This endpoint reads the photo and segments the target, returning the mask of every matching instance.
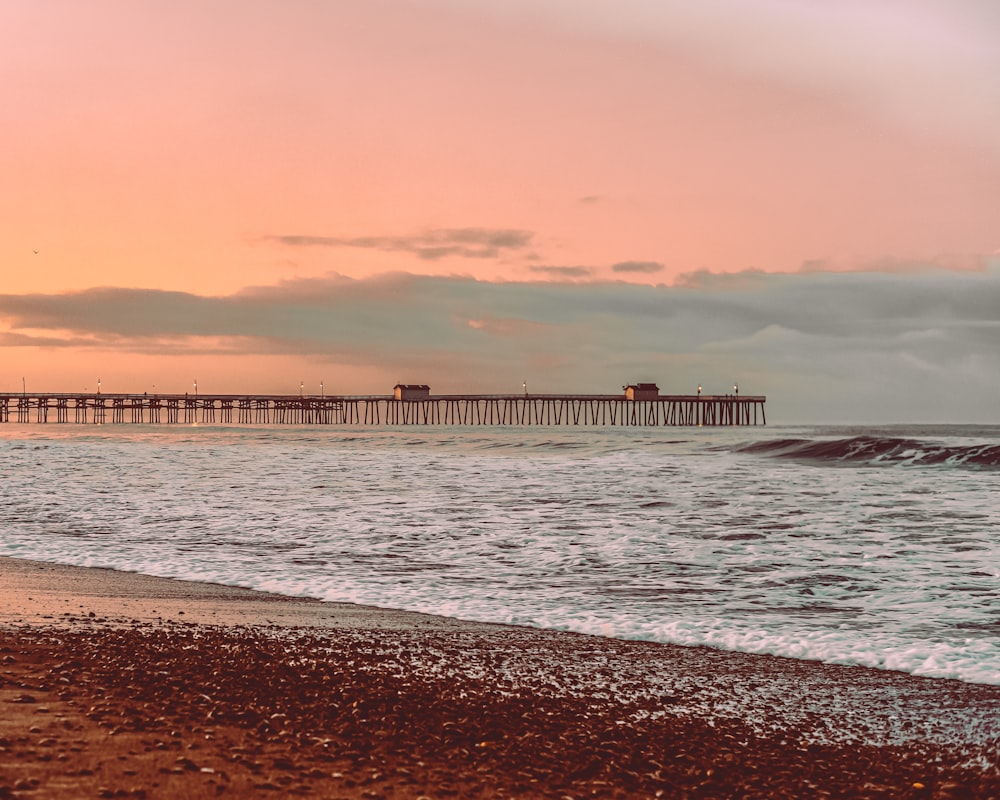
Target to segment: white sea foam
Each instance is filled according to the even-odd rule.
[[[257,588],[286,594],[409,609],[465,618],[869,666],[1000,685],[1000,540],[1000,510],[992,497],[996,474],[956,464],[919,465],[915,453],[995,450],[997,430],[945,434],[940,447],[924,431],[900,432],[923,443],[897,447],[891,466],[878,466],[878,457],[834,468],[816,460],[815,452],[860,453],[859,438],[826,447],[830,432],[804,432],[821,444],[807,460],[739,450],[746,438],[779,439],[777,431],[526,429],[453,429],[367,430],[110,426],[100,428],[10,425],[0,429],[3,481],[0,499],[0,554]]]

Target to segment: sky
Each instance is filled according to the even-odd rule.
[[[388,394],[396,383],[427,383],[438,393],[615,393],[626,383],[655,380],[663,392],[767,394],[770,424],[1000,423],[1000,6],[992,0],[599,0],[92,0],[0,1],[0,391],[90,391],[143,392],[267,393]]]

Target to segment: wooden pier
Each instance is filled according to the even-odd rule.
[[[0,395],[0,423],[149,424],[339,425],[390,426],[431,425],[458,426],[751,426],[766,424],[764,396],[725,395],[660,395],[653,399],[634,400],[618,395],[431,395],[417,399],[399,399],[391,395],[345,396],[257,395],[186,395],[35,393]]]

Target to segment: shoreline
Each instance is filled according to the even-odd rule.
[[[802,797],[1000,797],[1000,687],[782,658],[481,623],[97,569],[0,557],[0,797],[108,796],[196,797],[256,791],[326,797],[656,797]]]

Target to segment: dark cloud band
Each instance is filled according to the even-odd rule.
[[[792,411],[829,422],[855,410],[862,420],[883,409],[886,419],[930,421],[958,402],[970,406],[966,416],[991,413],[1000,390],[1000,259],[988,268],[974,273],[939,270],[911,273],[825,273],[702,275],[675,286],[568,280],[493,283],[469,278],[384,274],[360,280],[335,276],[257,287],[219,298],[152,290],[105,288],[64,294],[0,295],[1,344],[8,347],[68,346],[152,355],[175,355],[201,351],[242,355],[286,354],[413,373],[429,384],[456,378],[482,385],[545,381],[553,390],[605,391],[639,375],[661,375],[662,386],[676,392],[701,384],[721,392],[738,381],[746,391],[768,393]]]

